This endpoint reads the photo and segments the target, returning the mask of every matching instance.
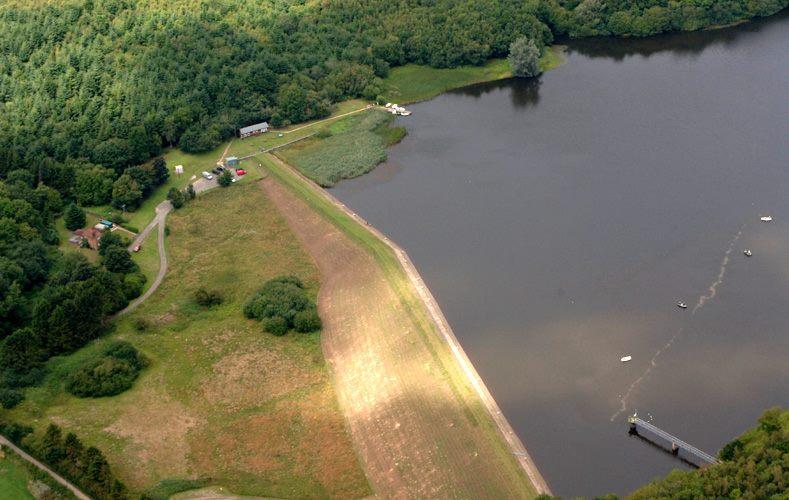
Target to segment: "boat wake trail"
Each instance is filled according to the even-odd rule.
[[[691,314],[695,314],[698,310],[702,308],[706,302],[714,298],[717,293],[717,289],[723,282],[728,264],[730,259],[730,255],[733,250],[734,246],[741,236],[742,234],[742,227],[731,241],[727,250],[726,251],[722,260],[718,276],[716,280],[709,287],[706,294],[700,296],[696,304],[693,309]]]
[[[620,397],[620,408],[611,416],[610,421],[614,421],[620,414],[627,410],[627,403],[630,396],[633,392],[657,365],[657,360],[662,353],[670,348],[675,340],[680,336],[684,328],[680,328],[670,339],[667,343],[658,350],[655,353],[651,359],[649,364],[643,373],[638,378],[633,381],[624,395]]]
[[[743,225],[730,242],[728,247],[723,256],[717,278],[708,288],[706,292],[700,296],[696,304],[691,311],[691,316],[701,309],[705,304],[716,296],[718,289],[723,283],[732,252],[743,231]],[[620,397],[620,408],[611,416],[610,421],[614,421],[617,417],[627,410],[628,405],[628,401],[631,395],[657,365],[656,361],[662,353],[669,349],[678,337],[682,334],[684,327],[678,330],[670,339],[667,343],[657,350],[651,359],[649,364],[643,373],[631,383],[625,394]]]

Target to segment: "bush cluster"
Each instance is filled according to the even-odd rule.
[[[102,397],[116,395],[130,388],[140,372],[147,364],[146,360],[129,342],[119,341],[113,343],[104,350],[101,355],[88,361],[69,375],[66,381],[66,390],[78,397]]]
[[[302,282],[296,276],[282,276],[266,282],[262,288],[248,299],[244,306],[243,311],[247,318],[261,320],[264,330],[275,335],[283,335],[292,329],[302,333],[306,333],[318,330],[323,326],[314,303],[307,295]]]
[[[222,298],[219,292],[215,290],[207,290],[201,287],[196,290],[194,294],[195,301],[201,306],[206,307],[211,307],[222,303]]]
[[[5,409],[10,409],[14,407],[18,404],[24,399],[24,395],[22,391],[17,389],[8,388],[0,387],[0,405]]]

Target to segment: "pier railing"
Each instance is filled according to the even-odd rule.
[[[627,418],[630,425],[630,434],[638,436],[662,448],[694,466],[699,467],[719,463],[718,459],[659,428],[635,416]]]

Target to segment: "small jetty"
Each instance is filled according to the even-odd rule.
[[[694,467],[700,468],[708,465],[720,463],[718,459],[711,455],[691,445],[647,422],[635,416],[628,417],[629,429],[630,436],[637,436],[646,441],[668,452]]]

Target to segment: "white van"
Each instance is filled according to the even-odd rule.
[[[202,174],[203,177],[208,180],[212,180],[213,179],[213,175],[210,173],[206,171],[203,171]]]

